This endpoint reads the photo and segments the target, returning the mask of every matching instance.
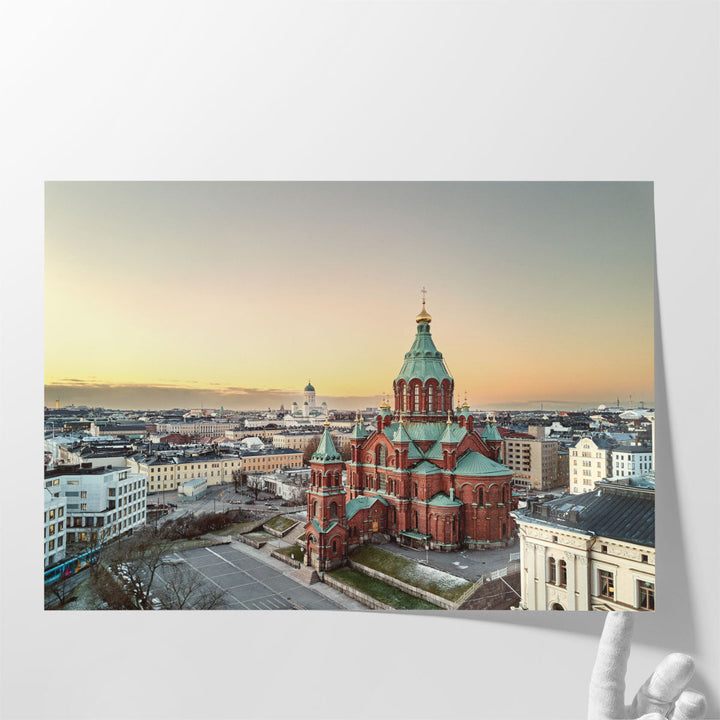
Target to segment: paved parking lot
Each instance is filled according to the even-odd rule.
[[[311,586],[305,586],[288,575],[293,570],[288,566],[287,572],[272,566],[231,545],[222,545],[206,548],[201,548],[174,554],[188,563],[210,583],[227,591],[226,602],[228,609],[259,609],[264,610],[287,609],[331,610],[344,609],[342,605]]]

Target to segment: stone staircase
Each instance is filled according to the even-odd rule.
[[[299,537],[304,534],[304,526],[302,522],[300,522],[292,528],[282,539],[291,545],[297,544]]]
[[[317,572],[314,568],[307,566],[302,566],[301,568],[294,571],[290,574],[294,579],[308,586],[321,581]]]

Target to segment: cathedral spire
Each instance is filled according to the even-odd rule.
[[[431,322],[432,318],[425,308],[426,299],[425,301],[426,290],[424,286],[421,291],[422,295],[422,308],[420,313],[416,317],[416,323],[425,323],[429,324]]]

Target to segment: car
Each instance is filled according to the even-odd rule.
[[[168,503],[168,506],[172,508],[177,508],[177,504],[172,503]]]
[[[255,503],[255,501],[251,499],[246,502],[247,505],[254,505]]]
[[[272,510],[279,510],[279,507],[278,507],[274,505],[268,505],[267,507]]]

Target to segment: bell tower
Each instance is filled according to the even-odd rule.
[[[326,417],[323,434],[317,449],[311,458],[311,483],[307,492],[307,521],[305,526],[306,542],[305,564],[313,567],[320,572],[333,569],[346,563],[347,555],[346,491],[342,483],[343,462],[333,443],[329,429],[329,422]]]

